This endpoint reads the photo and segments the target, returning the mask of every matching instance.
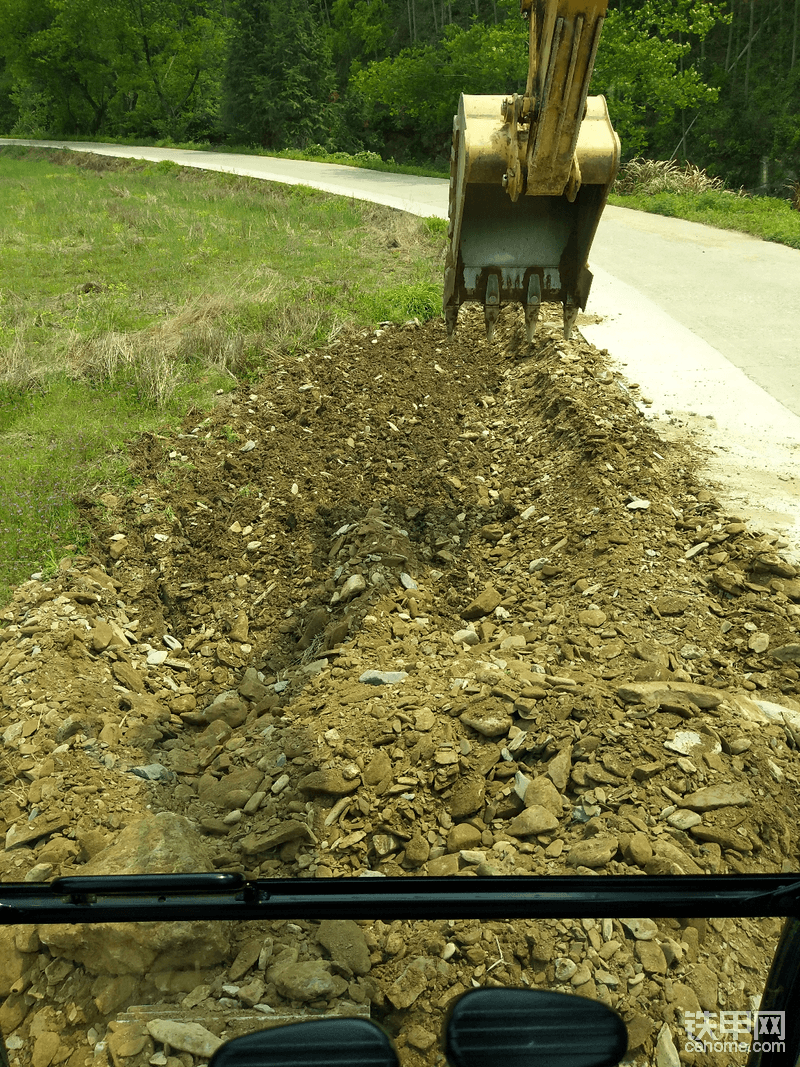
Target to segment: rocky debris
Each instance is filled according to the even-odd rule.
[[[106,871],[221,870],[265,878],[372,875],[659,874],[797,870],[800,580],[790,547],[725,513],[695,477],[686,451],[659,441],[593,348],[545,326],[533,350],[523,343],[519,325],[498,324],[499,350],[466,321],[454,344],[435,323],[349,340],[280,367],[267,388],[244,389],[200,425],[185,425],[174,460],[162,438],[146,435],[133,452],[139,484],[126,498],[84,501],[92,554],[66,558],[55,575],[23,584],[0,619],[0,734],[7,787],[0,802],[0,878],[7,881]],[[258,1020],[292,1012],[370,1011],[392,1031],[411,1067],[436,1062],[435,1037],[451,999],[475,985],[528,985],[594,996],[622,1011],[637,1055],[666,1063],[681,1043],[682,1011],[750,1008],[760,991],[777,927],[772,921],[686,920],[311,922],[303,918],[202,930],[198,924],[150,924],[138,942],[135,926],[0,930],[0,1021],[17,1064],[49,1066],[53,1033],[78,1067],[93,1055],[97,1067],[178,1067],[207,1055],[158,1037],[148,1026],[192,1011],[217,1041],[240,1012]],[[125,1008],[150,1004],[159,1016],[112,1021]],[[166,465],[174,477],[168,486],[153,475]],[[231,447],[230,433],[258,447]]]

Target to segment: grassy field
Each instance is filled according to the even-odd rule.
[[[76,493],[126,482],[125,441],[140,431],[177,426],[189,407],[208,408],[216,391],[267,375],[276,360],[329,341],[341,330],[440,314],[444,222],[418,219],[382,207],[335,197],[301,186],[287,187],[211,172],[73,153],[0,146],[0,241],[4,250],[0,288],[0,605],[12,586],[35,572],[55,567],[67,544],[81,545],[82,535],[73,501]]]

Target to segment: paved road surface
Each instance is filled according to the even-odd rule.
[[[589,341],[607,349],[653,402],[644,409],[649,417],[681,423],[729,460],[711,471],[725,481],[735,471],[751,473],[751,483],[740,490],[741,505],[756,492],[774,520],[800,537],[800,251],[728,231],[610,206],[604,213],[589,261],[596,276],[588,308],[603,320],[580,328]],[[235,154],[69,142],[17,141],[13,143],[36,144],[220,170],[289,184],[306,184],[333,193],[374,201],[419,215],[447,217],[447,181],[363,170],[344,166]],[[736,485],[728,486],[736,500]]]

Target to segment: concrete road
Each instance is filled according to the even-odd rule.
[[[621,363],[629,380],[638,382],[652,403],[641,405],[646,417],[682,425],[728,461],[713,473],[724,482],[748,474],[738,496],[733,482],[730,491],[746,510],[755,506],[754,493],[774,522],[800,533],[800,250],[689,222],[609,206],[604,213],[589,260],[595,279],[587,310],[601,321],[580,327],[583,334]],[[236,154],[70,142],[14,140],[9,143],[56,147],[212,169],[285,183],[309,185],[332,193],[375,202],[423,216],[447,217],[448,184],[445,180],[369,171],[344,166]]]

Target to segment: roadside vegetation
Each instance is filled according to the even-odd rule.
[[[749,195],[742,190],[727,189],[721,178],[711,177],[698,167],[688,164],[682,167],[672,161],[658,161],[635,159],[624,165],[621,169],[609,200],[612,204],[740,232],[800,249],[800,183],[787,184],[787,192],[793,199]]]
[[[303,186],[286,187],[224,174],[75,153],[0,146],[0,239],[5,253],[0,306],[0,605],[7,599],[9,588],[34,572],[54,567],[66,545],[82,545],[75,497],[86,488],[95,492],[127,482],[124,442],[137,432],[174,430],[192,408],[207,409],[216,393],[262,377],[282,359],[333,340],[342,331],[440,314],[444,224],[440,219],[419,220],[383,207],[334,197]]]

